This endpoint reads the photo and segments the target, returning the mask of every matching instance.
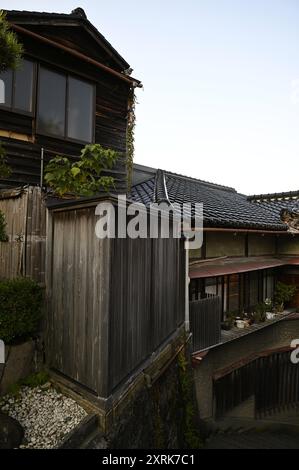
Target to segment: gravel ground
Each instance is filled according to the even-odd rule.
[[[56,391],[49,383],[44,386],[35,388],[23,387],[18,395],[14,397],[8,395],[2,398],[0,402],[0,407],[1,411],[16,419],[23,427],[25,432],[25,436],[23,444],[20,448],[33,448],[44,449],[55,448],[65,435],[78,425],[87,414],[84,409],[73,400]]]

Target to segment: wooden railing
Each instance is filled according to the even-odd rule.
[[[296,365],[291,362],[291,351],[287,348],[275,352],[263,353],[258,356],[252,357],[250,361],[246,362],[242,365],[214,377],[215,417],[219,418],[252,396],[255,404],[255,417],[260,418],[284,411],[289,408],[295,407],[299,405],[299,365]]]
[[[192,334],[193,352],[196,352],[202,350],[219,343],[221,338],[221,299],[217,296],[209,296],[207,298],[190,302],[190,326]]]

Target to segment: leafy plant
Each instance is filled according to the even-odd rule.
[[[184,448],[196,449],[202,447],[202,442],[199,430],[197,426],[197,415],[194,403],[193,386],[194,386],[190,368],[185,351],[181,351],[178,356],[177,362],[178,366],[178,372],[180,389],[180,393],[183,409],[183,417],[182,430],[184,442]]]
[[[6,158],[6,154],[5,150],[2,145],[2,143],[0,143],[0,178],[4,179],[9,178],[12,172],[10,167],[8,166]]]
[[[0,281],[0,338],[7,344],[17,341],[29,338],[37,332],[42,314],[42,302],[43,298],[42,289],[39,285],[32,280],[27,278],[17,278],[19,279],[6,280]]]
[[[264,302],[260,302],[255,306],[253,315],[254,321],[258,323],[262,323],[266,321],[266,313],[268,309],[266,304]]]
[[[6,14],[1,9],[0,14],[0,73],[8,69],[13,69],[17,68],[20,64],[23,52],[23,47],[18,41],[16,34],[10,30],[10,26],[6,18]]]
[[[297,287],[292,285],[288,285],[281,282],[277,282],[274,294],[274,301],[276,310],[281,311],[283,311],[285,303],[291,301],[295,294],[297,290]]]
[[[112,169],[115,164],[118,157],[118,153],[110,149],[105,149],[99,144],[91,144],[84,147],[81,152],[81,159],[71,164],[69,158],[58,156],[50,161],[46,168],[45,180],[48,184],[58,196],[63,197],[68,194],[78,197],[83,196],[91,196],[97,193],[101,190],[108,191],[114,186],[114,178],[110,176],[101,176],[102,171]]]
[[[8,241],[8,237],[6,233],[6,225],[5,218],[4,214],[0,211],[0,242],[6,242]]]

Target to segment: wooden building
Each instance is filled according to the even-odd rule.
[[[299,232],[281,220],[281,211],[296,215],[298,211],[299,192],[254,196],[248,197],[238,193],[232,188],[221,186],[193,178],[137,165],[132,190],[132,200],[148,204],[154,200],[156,194],[163,194],[163,198],[170,204],[203,203],[203,244],[200,250],[190,250],[189,263],[189,311],[193,345],[193,358],[198,405],[202,418],[217,418],[229,413],[252,418],[278,412],[283,404],[284,409],[299,406],[299,373],[290,361],[290,346],[293,339],[298,338],[299,316],[295,313],[299,308],[298,296],[299,288]],[[242,329],[227,325],[227,319],[245,316],[257,311],[257,305],[268,299],[273,300],[277,280],[297,286],[297,292],[292,302],[286,305],[285,312],[252,325],[241,320]]]
[[[88,20],[83,10],[79,7],[70,14],[44,13],[20,11],[7,11],[7,17],[25,50],[22,66],[14,72],[8,70],[0,75],[5,87],[4,102],[0,103],[0,138],[7,152],[9,165],[13,168],[13,175],[7,180],[0,182],[1,186],[43,185],[43,169],[46,162],[57,154],[76,159],[85,144],[94,142],[118,151],[120,155],[119,161],[111,173],[115,177],[116,192],[125,193],[127,189],[126,142],[128,115],[131,104],[133,90],[142,84],[127,74],[129,65],[94,26]]]
[[[97,407],[104,410],[116,394],[123,395],[136,380],[145,385],[145,368],[150,367],[149,374],[156,375],[175,355],[176,342],[184,330],[185,310],[185,254],[182,239],[165,240],[159,239],[134,240],[128,239],[99,240],[95,233],[96,219],[95,210],[98,203],[106,199],[116,204],[115,195],[128,193],[127,142],[128,119],[131,109],[134,89],[141,86],[140,82],[129,75],[129,65],[89,21],[82,9],[76,9],[70,14],[7,11],[8,20],[24,46],[25,53],[21,68],[1,74],[0,78],[5,86],[4,102],[0,104],[0,136],[13,172],[10,178],[0,181],[0,208],[6,216],[9,241],[0,245],[0,277],[29,276],[46,285],[47,315],[44,335],[46,364],[57,378],[96,401]],[[64,201],[51,199],[43,187],[43,173],[46,163],[56,155],[63,155],[75,160],[87,143],[98,143],[119,153],[117,164],[109,173],[116,180],[113,194],[82,200]]]
[[[7,18],[24,47],[24,55],[21,67],[14,71],[8,70],[0,75],[3,93],[0,104],[0,141],[6,151],[8,163],[12,170],[10,178],[0,179],[1,194],[0,207],[6,217],[9,242],[0,247],[0,277],[9,277],[17,275],[31,275],[40,282],[44,282],[46,226],[46,209],[43,201],[45,194],[43,176],[46,163],[57,155],[65,155],[73,161],[79,157],[82,148],[89,143],[98,143],[119,152],[118,162],[108,174],[114,177],[114,193],[127,193],[127,165],[126,152],[128,119],[135,87],[141,86],[140,82],[128,75],[129,65],[95,27],[90,23],[82,9],[78,8],[70,14],[45,13],[22,11],[7,11]],[[30,214],[34,214],[34,233],[27,231],[32,222]],[[29,244],[32,248],[32,256],[28,258]]]

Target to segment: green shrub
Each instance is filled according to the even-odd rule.
[[[281,311],[283,311],[285,303],[291,301],[295,294],[297,289],[296,286],[288,285],[281,282],[277,282],[276,289],[275,287],[274,299],[276,310]]]
[[[266,321],[266,318],[267,306],[263,301],[255,306],[253,315],[254,321],[258,323],[262,323]]]
[[[43,296],[41,287],[36,283],[30,279],[24,278],[0,281],[0,338],[7,344],[18,341],[28,339],[37,332],[42,312],[42,300]]]
[[[114,178],[111,176],[102,176],[103,170],[111,170],[117,161],[118,153],[110,149],[105,149],[99,144],[89,144],[82,149],[80,159],[72,163],[68,158],[64,157],[58,156],[51,160],[46,167],[45,181],[58,197],[64,197],[68,195],[72,195],[76,197],[87,196],[91,196],[96,194],[101,190],[108,192],[114,185]]]
[[[18,41],[16,34],[10,29],[10,26],[6,18],[5,14],[2,9],[0,12],[0,72],[4,71],[7,69],[12,68],[14,69],[18,67],[21,61],[22,56],[23,52],[23,47]]]

